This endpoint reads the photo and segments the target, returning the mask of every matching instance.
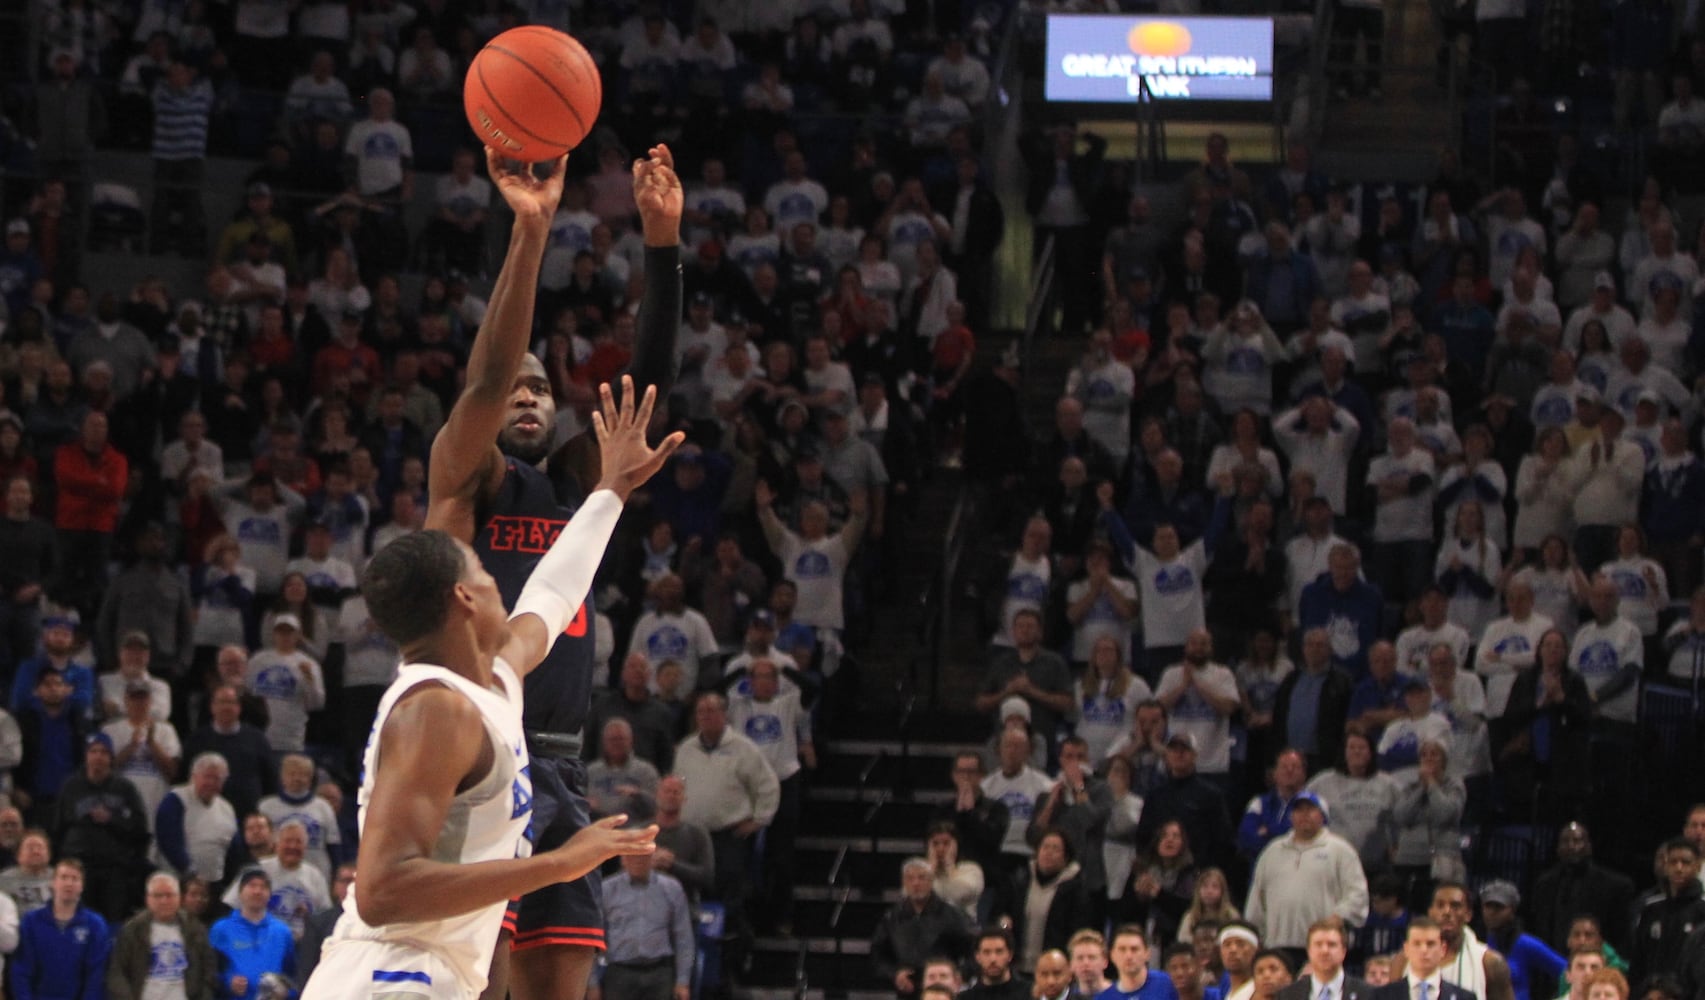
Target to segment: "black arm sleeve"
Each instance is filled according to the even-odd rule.
[[[636,338],[634,354],[627,371],[633,378],[636,389],[655,384],[659,401],[667,399],[676,377],[677,341],[682,318],[682,275],[680,247],[648,247],[644,249],[645,282],[643,294],[636,319]]]

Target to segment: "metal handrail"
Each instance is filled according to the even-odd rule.
[[[1028,302],[1025,328],[1020,347],[1022,366],[1027,367],[1031,358],[1035,339],[1044,316],[1044,310],[1050,306],[1048,299],[1054,279],[1056,237],[1050,232],[1035,263]]]

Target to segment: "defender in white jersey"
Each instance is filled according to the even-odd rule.
[[[593,414],[602,455],[602,478],[596,490],[545,554],[507,617],[495,582],[468,545],[438,531],[421,531],[392,542],[369,565],[363,591],[373,619],[401,650],[406,663],[381,702],[365,753],[360,805],[359,875],[302,1000],[375,1000],[380,997],[468,1000],[482,993],[507,900],[556,882],[578,879],[613,856],[654,851],[655,826],[624,832],[620,815],[586,828],[555,850],[534,857],[525,838],[531,813],[531,784],[521,718],[521,676],[538,664],[583,601],[626,497],[656,471],[680,443],[679,433],[650,449],[644,437],[656,394],[649,389],[636,411],[632,382],[626,379],[620,408],[603,385],[603,412]]]

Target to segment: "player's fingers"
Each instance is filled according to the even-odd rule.
[[[673,170],[673,153],[667,144],[660,143],[652,148],[650,152],[652,159],[661,166]]]
[[[617,829],[628,820],[627,814],[616,814],[611,816],[595,821],[593,826],[612,830]]]
[[[625,374],[622,377],[622,394],[619,404],[624,429],[632,425],[635,405],[634,398],[634,387],[631,375]]]
[[[612,432],[619,428],[619,414],[610,383],[606,382],[600,384],[600,401],[603,414],[603,418],[608,430]]]
[[[652,384],[647,386],[639,405],[639,409],[635,416],[635,422],[643,428],[648,427],[654,406],[656,395],[656,386]]]
[[[545,179],[548,180],[554,180],[563,178],[566,174],[566,168],[569,158],[567,153],[553,161]]]
[[[488,167],[488,172],[492,180],[496,180],[500,177],[508,173],[502,154],[488,144],[484,149]]]
[[[608,431],[601,413],[595,410],[591,414],[592,422],[597,440],[601,443],[608,437]]]

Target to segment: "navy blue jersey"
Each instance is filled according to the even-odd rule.
[[[505,474],[476,528],[472,546],[497,583],[506,606],[513,607],[533,569],[579,507],[581,496],[565,506],[548,476],[532,465],[507,457]],[[595,670],[594,629],[584,603],[541,663],[524,679],[524,726],[528,731],[570,735],[580,732],[587,717]]]

